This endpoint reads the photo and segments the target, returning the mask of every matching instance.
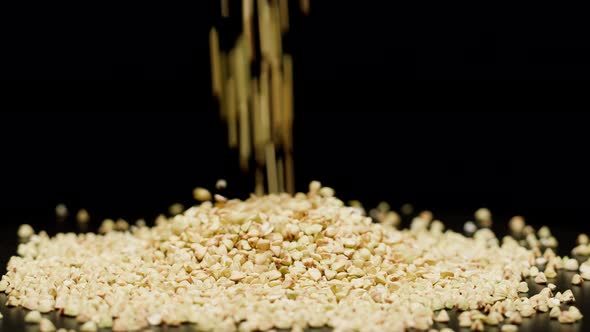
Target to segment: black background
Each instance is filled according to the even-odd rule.
[[[470,213],[484,205],[503,218],[522,213],[535,225],[546,224],[578,230],[588,230],[587,213],[588,164],[587,153],[588,132],[582,115],[573,113],[449,112],[400,111],[387,113],[361,111],[329,112],[302,111],[296,114],[295,141],[297,188],[304,191],[310,180],[317,179],[333,187],[343,199],[358,199],[373,207],[379,200],[388,200],[395,209],[407,202],[432,210],[440,216]],[[229,179],[228,194],[244,198],[251,189],[251,178],[241,174],[237,165],[237,152],[226,148],[226,132],[214,109],[206,109],[186,91],[177,89],[165,98],[155,92],[133,99],[132,109],[195,109],[183,112],[101,112],[80,110],[88,101],[77,102],[63,98],[66,94],[43,100],[44,107],[65,109],[69,111],[11,113],[2,115],[2,188],[4,196],[1,206],[10,215],[1,222],[14,224],[51,215],[56,204],[62,202],[74,209],[86,207],[92,215],[103,217],[152,218],[175,202],[192,203],[191,190],[198,185],[212,188],[217,178]],[[92,101],[98,109],[122,101],[103,96],[101,101]],[[360,102],[358,97],[351,97],[347,103]]]
[[[337,79],[370,79],[391,80],[424,79],[542,79],[589,78],[589,46],[585,41],[589,28],[584,9],[572,4],[511,3],[504,4],[454,2],[332,1],[312,1],[310,16],[303,21],[296,8],[298,1],[291,0],[292,31],[287,38],[285,48],[295,53],[299,75],[315,81],[333,82]],[[0,67],[0,77],[16,79],[182,79],[205,84],[208,76],[208,30],[214,23],[227,37],[240,26],[239,1],[231,1],[231,20],[220,20],[219,0],[208,1],[96,3],[66,1],[57,3],[5,2],[0,7],[2,61]]]
[[[579,9],[554,7],[500,8],[460,4],[392,4],[388,2],[355,2],[313,1],[310,17],[301,18],[292,2],[292,32],[286,37],[285,48],[294,54],[296,106],[295,141],[297,188],[303,191],[310,180],[317,179],[333,187],[343,199],[360,199],[370,206],[386,199],[396,208],[407,201],[442,215],[469,214],[480,206],[488,206],[497,215],[523,214],[533,223],[587,230],[588,130],[582,114],[562,112],[583,109],[587,102],[577,103],[570,97],[557,98],[549,106],[553,112],[543,112],[554,87],[529,82],[493,84],[413,82],[409,79],[487,79],[588,78],[588,44],[582,42],[586,24]],[[228,194],[245,198],[252,181],[239,175],[236,152],[226,149],[226,134],[210,95],[208,29],[214,23],[226,37],[232,35],[240,20],[220,20],[217,1],[178,3],[107,4],[69,3],[21,4],[3,4],[1,78],[46,80],[13,84],[2,102],[4,112],[0,117],[2,153],[1,185],[4,197],[0,206],[7,216],[2,223],[15,225],[24,221],[47,220],[57,203],[64,202],[73,210],[85,206],[92,215],[102,217],[151,218],[175,202],[191,203],[191,189],[198,185],[212,187],[218,178],[229,179]]]
[[[396,209],[408,201],[420,209],[428,209],[457,231],[478,207],[489,206],[499,227],[513,215],[522,213],[533,226],[550,225],[560,242],[560,254],[568,254],[578,232],[590,232],[588,201],[589,174],[588,149],[589,134],[586,116],[575,111],[587,109],[584,91],[565,82],[452,82],[448,79],[587,79],[589,74],[586,11],[575,8],[511,3],[498,9],[487,3],[443,3],[371,1],[312,1],[311,15],[304,19],[292,9],[292,29],[285,41],[285,49],[293,54],[295,69],[295,162],[297,190],[305,190],[310,180],[316,179],[335,188],[339,198],[360,200],[370,207],[385,199]],[[252,179],[239,172],[236,152],[228,149],[225,129],[218,116],[210,89],[208,30],[214,23],[225,36],[234,36],[240,20],[222,21],[215,1],[147,3],[0,3],[0,79],[41,80],[36,82],[12,82],[2,87],[0,106],[0,274],[4,273],[6,260],[17,251],[16,228],[25,222],[50,232],[87,229],[76,228],[71,216],[65,224],[55,222],[54,206],[64,202],[73,214],[82,206],[90,211],[92,231],[103,218],[147,219],[149,224],[173,202],[193,203],[191,192],[196,185],[212,188],[219,177],[229,180],[227,195],[245,198],[252,188]],[[6,319],[0,329],[22,331],[22,310],[2,308]],[[564,330],[540,315],[524,324],[524,330]],[[585,316],[589,316],[581,288],[573,288]],[[570,275],[560,279],[564,287],[569,287]],[[222,40],[225,48],[233,41],[231,37]],[[434,82],[417,82],[412,80],[439,80]],[[568,95],[556,94],[566,88]],[[581,330],[578,323],[571,330]]]

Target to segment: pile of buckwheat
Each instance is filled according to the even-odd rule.
[[[516,331],[523,317],[530,317],[538,311],[547,312],[564,324],[581,320],[581,312],[574,305],[562,310],[561,304],[575,302],[571,290],[555,293],[555,286],[550,284],[538,294],[525,298],[528,287],[523,277],[533,276],[537,283],[545,284],[556,270],[564,268],[580,271],[574,281],[580,283],[590,278],[590,261],[581,264],[566,257],[558,257],[550,248],[542,252],[538,245],[528,249],[509,236],[500,240],[487,228],[478,229],[470,238],[449,230],[427,213],[415,218],[409,229],[397,230],[392,216],[389,223],[375,223],[358,208],[346,206],[334,196],[333,190],[313,181],[307,194],[254,196],[245,201],[229,200],[217,195],[215,202],[207,201],[169,219],[159,217],[155,227],[135,226],[129,231],[119,232],[110,227],[106,234],[59,234],[52,238],[43,232],[34,235],[26,226],[21,235],[30,235],[29,241],[18,246],[18,257],[12,257],[0,282],[0,291],[7,293],[9,306],[21,306],[29,310],[27,321],[39,324],[41,331],[54,331],[56,326],[38,314],[57,310],[63,315],[76,317],[85,332],[110,327],[115,331],[133,331],[163,324],[171,326],[189,323],[204,331],[248,331],[278,329],[302,330],[308,327],[332,326],[335,331],[400,331],[412,328],[426,331],[436,322],[449,322],[448,310],[456,308],[462,312],[458,317],[459,326],[481,331],[485,325],[500,325],[503,332]],[[577,249],[583,252],[589,245],[585,236]],[[519,218],[512,226],[523,228]],[[537,263],[543,263],[544,269],[539,270]]]

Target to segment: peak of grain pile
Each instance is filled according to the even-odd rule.
[[[307,194],[254,196],[244,201],[206,202],[170,219],[160,219],[155,228],[138,227],[129,232],[110,232],[104,235],[86,234],[59,234],[51,239],[44,233],[34,236],[18,250],[23,255],[11,259],[0,287],[9,296],[8,304],[34,310],[47,305],[83,323],[93,321],[99,328],[112,326],[114,331],[139,330],[150,325],[192,323],[202,331],[243,331],[330,326],[336,331],[400,331],[411,328],[428,330],[434,320],[447,321],[441,309],[457,308],[467,314],[464,319],[478,328],[482,323],[496,325],[504,320],[518,323],[517,317],[528,317],[538,310],[552,309],[562,302],[573,301],[573,295],[554,297],[549,288],[530,298],[519,297],[523,276],[535,261],[535,251],[526,249],[508,236],[501,245],[490,229],[481,229],[471,238],[418,221],[410,230],[398,230],[389,225],[375,224],[356,208],[346,206],[333,195],[333,191],[314,182]],[[558,315],[561,322],[580,320],[579,311],[565,310]]]

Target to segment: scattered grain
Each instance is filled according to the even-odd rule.
[[[24,320],[27,324],[28,323],[36,324],[40,322],[42,318],[41,313],[38,311],[34,310],[29,312],[25,315]]]
[[[450,321],[450,318],[446,310],[441,310],[438,314],[434,319],[434,321],[442,323],[446,323]]]
[[[559,306],[556,306],[552,308],[549,314],[550,318],[557,319],[560,315],[561,314],[561,310]]]
[[[510,324],[506,324],[501,327],[501,332],[517,332],[518,330],[518,326]]]
[[[115,222],[111,219],[104,219],[99,229],[99,233],[102,234],[106,234],[111,232],[114,231],[115,227]]]
[[[526,236],[536,233],[535,232],[534,228],[530,225],[525,225],[525,226],[522,233],[525,237]]]
[[[66,218],[68,214],[68,210],[65,204],[61,203],[55,206],[55,213],[58,218]]]
[[[81,224],[85,224],[89,222],[90,218],[90,216],[87,210],[83,208],[81,209],[79,209],[76,215],[76,221]]]
[[[551,236],[551,232],[548,226],[543,226],[538,230],[537,234],[539,237],[540,238],[548,238]]]
[[[492,223],[492,216],[490,210],[483,207],[475,211],[474,216],[475,219],[481,227],[491,227]]]
[[[127,221],[121,218],[119,218],[115,223],[114,228],[115,230],[120,231],[126,231],[129,229],[129,225]]]
[[[19,228],[17,233],[19,238],[24,239],[30,238],[34,233],[34,230],[32,226],[28,224],[21,224]]]
[[[509,230],[515,234],[520,234],[522,233],[525,226],[526,225],[525,220],[522,216],[515,216],[510,219],[509,224]]]
[[[44,318],[40,320],[39,325],[40,332],[52,332],[56,331],[56,328],[54,324],[49,320],[45,318]]]
[[[184,211],[184,205],[180,203],[175,203],[171,205],[168,210],[169,214],[173,216],[180,214]]]
[[[206,201],[210,201],[212,197],[210,192],[206,189],[201,187],[198,187],[193,190],[193,195],[194,199],[202,202]]]
[[[561,296],[561,297],[560,301],[565,303],[574,302],[575,302],[575,298],[572,291],[569,289],[568,288]]]
[[[508,322],[511,324],[521,324],[522,322],[522,317],[518,312],[514,313],[509,317]]]
[[[564,264],[564,268],[569,271],[577,271],[579,267],[579,264],[577,260],[573,258],[569,258]]]
[[[518,284],[517,291],[521,293],[527,293],[529,290],[528,284],[524,281],[523,281]]]
[[[463,227],[464,232],[468,234],[469,234],[473,233],[477,231],[477,226],[471,221],[466,221]]]
[[[93,321],[88,321],[81,326],[80,329],[81,332],[96,332],[98,329],[97,324]]]
[[[557,273],[553,265],[547,265],[543,273],[544,273],[546,278],[548,278],[552,279],[556,278],[557,274]]]
[[[227,181],[224,179],[219,179],[216,181],[215,188],[218,190],[222,190],[226,188],[227,186]]]
[[[413,214],[414,208],[412,204],[408,203],[406,203],[401,206],[400,210],[403,215],[409,215]]]
[[[541,272],[535,277],[534,281],[538,284],[543,284],[547,283],[547,279],[544,273],[542,272]]]

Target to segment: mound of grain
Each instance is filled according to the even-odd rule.
[[[463,311],[459,324],[478,328],[483,324],[519,323],[520,316],[531,316],[536,310],[547,311],[573,299],[567,291],[554,297],[549,288],[530,298],[519,297],[523,276],[528,275],[539,251],[525,249],[509,236],[501,243],[489,229],[479,229],[471,239],[453,231],[444,231],[440,221],[432,228],[427,220],[415,219],[409,230],[398,230],[390,225],[375,224],[358,209],[346,206],[333,195],[333,190],[313,182],[307,194],[254,196],[246,200],[222,200],[215,203],[206,202],[170,219],[160,218],[155,227],[133,227],[131,232],[110,232],[104,235],[86,234],[59,234],[52,239],[42,232],[18,247],[19,257],[12,257],[0,284],[0,289],[8,295],[8,304],[44,312],[55,309],[82,322],[94,321],[98,327],[113,327],[114,331],[138,330],[151,325],[193,323],[201,330],[222,331],[243,331],[330,326],[337,331],[398,331],[411,328],[428,329],[435,319],[445,321],[448,316],[438,310],[457,308]],[[561,311],[560,321],[568,322],[580,319],[579,310]],[[547,264],[551,265],[559,257],[550,256]]]

